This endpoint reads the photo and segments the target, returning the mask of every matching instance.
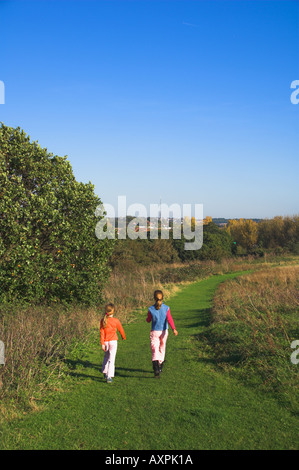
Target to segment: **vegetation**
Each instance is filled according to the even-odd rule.
[[[176,295],[165,299],[172,311],[178,333],[177,338],[170,333],[167,343],[166,361],[162,376],[159,380],[153,378],[149,340],[150,327],[145,321],[145,311],[136,316],[136,320],[125,327],[127,340],[119,343],[116,361],[116,375],[113,384],[109,385],[102,379],[101,366],[103,355],[97,342],[90,344],[83,357],[70,360],[71,378],[67,390],[61,390],[47,407],[36,413],[29,413],[9,423],[3,422],[0,449],[43,449],[146,450],[157,451],[161,450],[240,449],[298,449],[297,418],[276,399],[255,389],[242,386],[238,380],[215,367],[211,355],[207,355],[203,342],[198,340],[198,333],[204,334],[209,326],[210,310],[215,290],[221,281],[229,279],[234,275],[227,274],[206,279],[186,286]]]
[[[242,219],[238,220],[230,220],[229,225],[228,223],[227,231],[238,244],[248,252],[252,251],[256,247],[258,240],[258,227],[257,223],[252,220],[248,219]]]
[[[67,370],[65,362],[67,357],[73,357],[81,354],[82,350],[89,340],[94,328],[98,326],[98,314],[92,309],[84,309],[77,306],[66,312],[63,308],[40,307],[19,307],[14,311],[4,311],[3,306],[0,316],[0,336],[5,345],[5,366],[0,366],[0,399],[2,403],[0,410],[5,415],[15,410],[31,410],[36,408],[38,402],[50,393],[60,387],[61,383],[66,376]]]
[[[110,261],[111,267],[123,266],[132,267],[138,265],[144,265],[148,266],[159,263],[170,263],[187,262],[199,260],[204,261],[210,260],[219,262],[230,257],[246,256],[251,255],[258,257],[274,254],[279,255],[284,254],[299,254],[299,216],[291,217],[275,217],[269,220],[265,219],[258,222],[252,219],[238,219],[230,220],[226,227],[218,227],[209,216],[205,218],[203,228],[203,247],[199,250],[188,251],[183,248],[186,241],[182,228],[181,239],[173,239],[173,233],[170,229],[169,239],[151,240],[149,231],[146,238],[133,240],[117,240]],[[192,230],[194,230],[195,220],[190,221]]]
[[[184,247],[186,240],[182,230],[180,239],[174,239],[172,231],[170,229],[169,239],[161,239],[159,230],[159,238],[155,240],[151,239],[148,231],[146,239],[137,238],[135,241],[128,238],[124,240],[116,240],[114,251],[110,258],[110,264],[113,268],[120,265],[132,266],[141,265],[149,266],[150,264],[188,262],[198,260],[209,260],[220,261],[224,258],[231,257],[233,253],[233,240],[228,232],[220,228],[212,222],[203,226],[203,247],[199,250],[185,250]]]
[[[295,254],[299,254],[299,216],[287,217],[278,216],[271,219],[262,220],[258,225],[258,240],[260,245],[266,249],[275,251],[280,254],[284,251],[288,251]]]
[[[262,255],[267,251],[274,252],[278,254],[287,253],[299,254],[299,215],[285,217],[279,216],[269,219],[265,219],[258,222],[251,219],[247,220],[246,219],[230,220],[226,229],[236,243],[237,247],[236,253],[240,253],[247,254],[254,253]]]
[[[104,297],[115,303],[124,320],[129,321],[134,318],[133,312],[137,309],[142,308],[146,308],[152,300],[153,291],[157,288],[161,288],[166,294],[170,295],[180,289],[182,285],[201,279],[204,279],[212,275],[221,274],[238,271],[245,269],[255,269],[261,266],[260,262],[252,257],[247,259],[237,260],[230,258],[224,259],[220,262],[210,261],[195,261],[169,264],[165,263],[155,264],[148,266],[143,266],[139,264],[131,265],[122,264],[115,266],[110,276],[109,282],[105,285],[104,292]]]
[[[162,288],[167,297],[172,295],[187,283],[208,277],[213,274],[220,274],[256,266],[256,260],[242,260],[241,264],[230,259],[223,260],[221,264],[214,261],[183,263],[173,265],[163,264],[152,266],[133,266],[130,270],[120,265],[112,271],[103,292],[103,303],[88,308],[74,302],[66,308],[62,305],[45,306],[39,305],[34,306],[4,305],[0,306],[0,337],[6,346],[6,360],[5,367],[0,368],[0,398],[6,409],[9,401],[13,404],[14,409],[34,409],[38,403],[64,382],[67,378],[67,359],[79,356],[85,350],[85,346],[93,335],[97,335],[105,301],[111,301],[116,304],[117,316],[126,324],[136,320],[137,309],[146,308],[152,301],[153,291],[157,288]]]
[[[212,222],[211,222],[203,226],[203,247],[199,250],[191,250],[187,251],[183,248],[186,241],[182,233],[181,239],[173,240],[173,245],[176,250],[181,261],[200,260],[212,260],[219,261],[232,255],[232,247],[233,241],[229,234]]]
[[[299,388],[299,369],[290,361],[291,351],[290,347],[291,342],[299,338],[298,316],[299,312],[299,265],[263,269],[246,276],[221,284],[214,299],[213,307],[212,322],[207,335],[211,351],[219,366],[233,373],[246,383],[267,391],[273,392],[287,403],[293,411],[298,410]]]
[[[65,302],[78,302],[88,304],[97,302],[108,274],[106,262],[113,247],[110,240],[98,240],[94,233],[97,220],[94,213],[101,201],[94,193],[94,189],[91,183],[85,184],[76,181],[69,163],[65,157],[58,157],[41,148],[37,142],[30,142],[30,138],[19,128],[15,129],[2,125],[0,129],[0,185],[1,189],[0,208],[0,302],[38,303]]]

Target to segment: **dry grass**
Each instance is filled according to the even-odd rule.
[[[299,339],[298,317],[299,309],[299,266],[294,265],[264,269],[231,281],[226,282],[220,286],[214,299],[213,317],[209,335],[209,340],[219,365],[233,369],[247,381],[266,389],[281,392],[287,397],[291,388],[298,382],[298,366],[292,364],[290,358],[292,351],[290,346],[292,341]]]
[[[111,274],[109,281],[104,289],[104,297],[107,301],[115,303],[117,310],[117,314],[120,320],[128,323],[134,320],[134,312],[136,309],[145,308],[153,303],[153,293],[155,289],[163,289],[165,299],[178,292],[181,287],[198,279],[202,279],[214,274],[222,274],[230,272],[246,270],[252,267],[257,267],[255,258],[249,256],[247,260],[237,261],[234,259],[223,259],[221,263],[214,261],[196,261],[188,263],[158,264],[144,267],[141,265],[136,264],[126,269],[123,267],[116,267]]]
[[[92,309],[87,310],[80,308],[74,308],[69,311],[58,310],[48,307],[29,307],[18,309],[17,313],[12,314],[2,311],[0,315],[0,336],[5,345],[5,366],[0,366],[0,380],[1,384],[0,393],[0,398],[9,397],[19,401],[26,401],[33,409],[44,390],[55,388],[64,372],[65,367],[64,360],[70,351],[75,351],[78,344],[82,344],[82,339],[87,337],[89,332],[98,322],[98,313]]]
[[[299,307],[299,267],[282,266],[271,269],[261,270],[233,281],[229,281],[222,285],[220,287],[214,301],[214,321],[220,322],[224,322],[234,318],[240,319],[247,324],[256,325],[253,331],[259,330],[258,326],[262,323],[267,325],[269,333],[272,327],[281,331],[288,341],[289,337],[284,326],[288,321],[287,313],[291,315],[297,311]]]

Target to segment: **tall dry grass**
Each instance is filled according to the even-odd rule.
[[[295,406],[293,395],[290,391],[299,384],[299,368],[291,362],[290,358],[292,353],[291,342],[299,339],[299,266],[282,266],[269,269],[265,269],[221,284],[214,299],[212,322],[208,337],[218,364],[225,368],[232,369],[245,380],[259,386],[263,389],[282,393],[284,397]]]
[[[86,339],[92,328],[98,324],[98,315],[96,310],[92,309],[73,308],[69,311],[59,310],[49,307],[20,307],[17,312],[11,313],[5,308],[0,313],[0,337],[5,346],[5,365],[0,367],[0,399],[9,398],[25,403],[34,404],[45,390],[56,387],[65,371],[65,357]]]
[[[157,263],[147,267],[137,264],[131,264],[127,266],[116,266],[112,272],[109,281],[104,289],[104,298],[108,301],[115,303],[117,310],[117,314],[122,321],[129,322],[134,320],[134,312],[136,309],[145,308],[153,302],[153,293],[155,289],[162,289],[166,299],[175,293],[179,291],[181,287],[188,283],[214,275],[260,267],[261,263],[257,264],[255,257],[248,257],[246,260],[224,259],[220,262],[212,261],[195,261],[187,263],[159,264]]]

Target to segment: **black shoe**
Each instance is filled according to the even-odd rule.
[[[160,361],[152,361],[154,373],[155,378],[159,378],[160,377],[159,362]]]
[[[164,362],[163,362],[159,364],[159,372],[162,373],[162,369],[163,369]]]

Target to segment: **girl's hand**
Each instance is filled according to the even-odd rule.
[[[176,337],[178,334],[177,330],[175,329],[174,328],[173,332]]]
[[[102,346],[101,346],[103,351],[106,352],[106,347],[104,343]]]

